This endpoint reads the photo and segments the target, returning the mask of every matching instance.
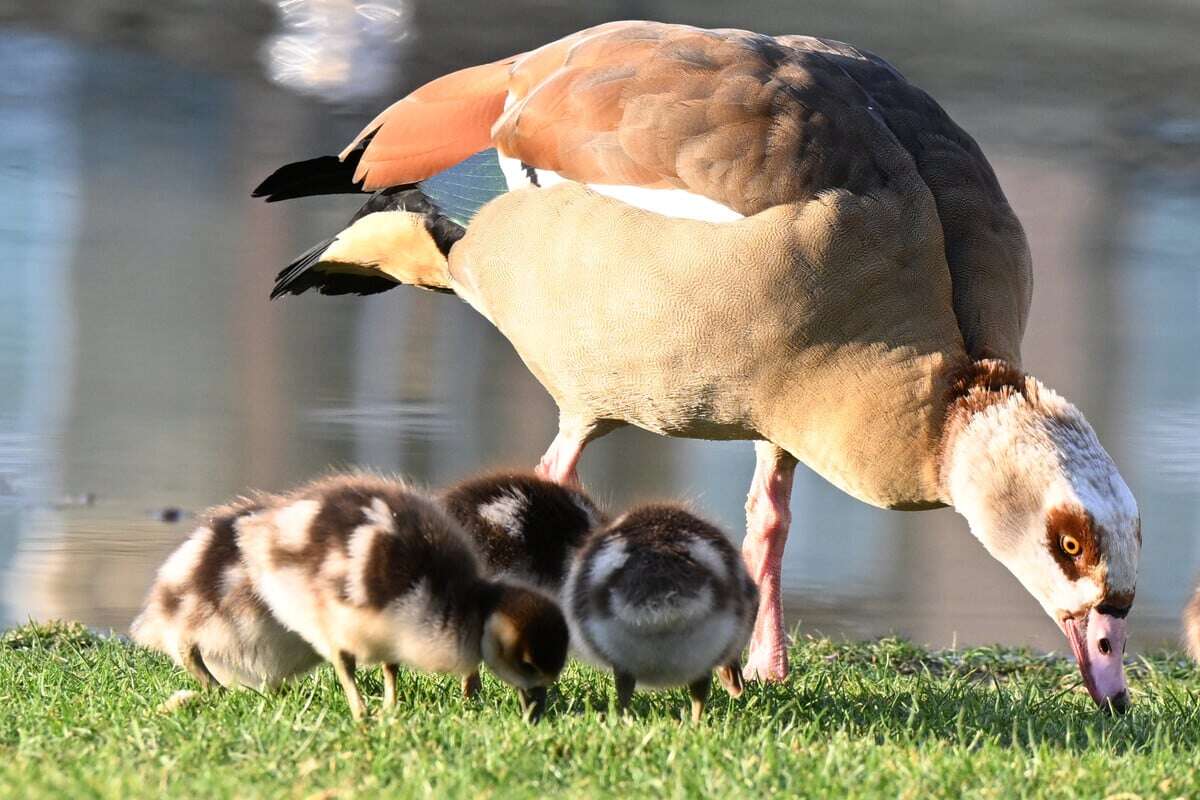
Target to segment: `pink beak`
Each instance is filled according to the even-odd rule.
[[[1123,658],[1126,640],[1126,628],[1125,619],[1102,613],[1093,608],[1084,619],[1066,618],[1060,624],[1069,641],[1087,689],[1093,700],[1103,709],[1110,709],[1118,714],[1127,710],[1129,699],[1124,671]]]

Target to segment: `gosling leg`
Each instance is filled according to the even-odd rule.
[[[477,696],[481,689],[481,679],[478,670],[474,670],[468,675],[463,677],[461,684],[462,694],[465,699],[472,699]]]
[[[736,698],[740,697],[744,691],[744,682],[740,659],[735,657],[729,664],[717,668],[717,675],[721,683],[731,697]]]
[[[197,681],[203,689],[213,689],[220,688],[220,684],[212,674],[205,664],[198,646],[193,644],[183,655],[182,661],[185,668]]]
[[[333,664],[337,676],[346,695],[352,716],[356,720],[361,720],[365,713],[365,704],[354,679],[356,667],[355,659],[352,655],[340,650],[336,655]]]
[[[616,687],[617,705],[618,710],[622,713],[627,713],[635,688],[636,680],[633,675],[619,671],[614,670],[614,675]]]
[[[709,695],[712,681],[712,674],[709,672],[703,676],[690,684],[688,688],[691,699],[691,707],[692,711],[691,716],[693,723],[698,723],[702,718],[706,702]]]
[[[382,703],[384,709],[393,709],[397,704],[397,681],[399,669],[399,665],[395,663],[385,663],[382,668],[383,672],[384,686],[383,700]]]

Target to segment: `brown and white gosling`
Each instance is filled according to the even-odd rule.
[[[534,718],[541,715],[548,685],[556,679],[566,660],[569,630],[555,601],[535,590],[486,578],[466,534],[435,502],[399,482],[374,475],[350,474],[320,480],[294,491],[283,504],[240,520],[238,538],[255,586],[282,624],[305,638],[321,656],[332,662],[356,720],[365,713],[365,704],[354,681],[355,665],[380,663],[384,670],[384,708],[396,705],[396,675],[401,664],[423,671],[470,675],[482,660],[502,679],[516,687],[524,709]]]
[[[603,521],[604,515],[585,492],[540,478],[531,472],[496,472],[469,478],[444,490],[440,496],[441,505],[470,535],[490,577],[535,587],[556,598],[560,597],[571,559],[583,544],[588,534]],[[463,680],[463,694],[469,698],[479,690],[479,674],[472,674]]]
[[[719,529],[679,506],[660,504],[639,507],[592,534],[571,567],[562,596],[574,646],[587,661],[613,668],[619,709],[627,708],[637,683],[657,687],[687,686],[692,699],[692,720],[701,719],[715,667],[735,697],[741,690],[740,655],[752,633],[759,594],[738,552]]]
[[[280,500],[263,495],[210,510],[203,515],[204,521],[164,562],[149,593],[143,610],[130,627],[135,642],[166,653],[206,688],[222,685],[228,688],[243,686],[260,690],[273,689],[287,679],[306,672],[322,660],[303,638],[282,626],[255,591],[236,541],[236,522]]]

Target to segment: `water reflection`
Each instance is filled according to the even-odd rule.
[[[367,464],[437,484],[487,465],[532,465],[555,431],[554,405],[488,323],[454,298],[404,290],[366,299],[306,297],[266,302],[274,270],[353,213],[355,201],[330,198],[267,206],[246,196],[265,171],[289,159],[336,150],[363,123],[267,83],[253,72],[194,70],[160,58],[0,28],[0,235],[6,291],[0,298],[0,569],[0,626],[27,617],[63,616],[124,629],[157,563],[187,528],[156,521],[154,511],[168,505],[196,510],[250,487],[279,489],[335,465]],[[1132,124],[1112,98],[1135,92],[1121,60],[1092,63],[1077,49],[1069,62],[1025,45],[1017,78],[1010,28],[977,26],[968,42],[929,48],[930,25],[959,25],[964,16],[924,14],[884,28],[863,0],[857,20],[803,18],[751,4],[737,23],[769,30],[810,30],[863,42],[891,56],[981,139],[1029,233],[1038,282],[1026,344],[1027,366],[1084,408],[1141,501],[1146,541],[1134,646],[1175,638],[1175,618],[1200,561],[1200,268],[1200,169],[1187,122],[1200,114],[1187,95],[1148,96],[1143,89],[1170,84],[1138,79],[1140,113],[1163,124]],[[790,619],[826,632],[862,636],[894,631],[936,644],[1000,641],[1061,649],[1060,636],[1033,601],[948,511],[907,514],[870,509],[803,471],[796,485],[785,575]],[[610,3],[581,12],[557,5],[539,8],[539,32],[503,19],[488,4],[471,5],[473,26],[461,26],[462,10],[430,4],[395,5],[409,35],[401,48],[357,39],[378,63],[335,52],[345,68],[296,69],[314,87],[354,84],[363,107],[378,105],[445,68],[491,59],[598,20],[588,15],[681,17],[669,3]],[[744,493],[754,466],[749,445],[666,440],[624,429],[590,447],[582,474],[599,496],[616,504],[657,497],[686,497],[740,535]],[[1136,51],[1140,71],[1176,74],[1180,49],[1160,45]],[[284,13],[264,52],[307,29]],[[1065,16],[1056,30],[1086,44],[1090,35]],[[1146,15],[1146,36],[1170,37],[1160,17]],[[687,16],[701,23],[729,23],[703,8]],[[359,14],[363,4],[328,2],[318,7]],[[88,491],[97,495],[93,506],[69,502]]]
[[[278,9],[280,31],[268,37],[262,48],[264,66],[269,77],[286,88],[315,95],[331,102],[345,104],[376,97],[394,85],[396,68],[414,34],[409,5],[405,0],[383,0],[371,3],[360,3],[349,0],[265,0]]]
[[[79,61],[71,51],[39,37],[0,38],[0,117],[0,241],[8,255],[0,266],[0,279],[6,290],[0,293],[0,371],[6,391],[0,392],[0,576],[4,576],[4,566],[14,562],[21,545],[56,527],[53,510],[39,514],[38,507],[49,507],[62,491],[62,458],[58,448],[69,407],[72,327],[70,271],[80,210],[76,196],[78,134],[68,111]],[[0,583],[24,595],[34,590],[34,575],[26,573]],[[0,621],[5,608],[0,596]]]

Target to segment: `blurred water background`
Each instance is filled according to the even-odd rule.
[[[839,0],[835,2],[544,2],[288,0],[106,0],[17,2],[0,2],[0,516],[0,628],[33,618],[67,617],[124,631],[159,561],[189,528],[188,514],[251,487],[281,489],[332,466],[369,464],[438,485],[486,465],[533,465],[555,431],[554,405],[491,326],[455,298],[401,289],[368,299],[302,297],[268,303],[272,277],[292,256],[340,227],[358,205],[353,198],[319,198],[269,206],[247,196],[261,177],[283,162],[339,150],[373,112],[411,88],[452,69],[508,55],[605,19],[646,18],[834,37],[877,51],[937,98],[986,150],[1031,240],[1037,284],[1025,347],[1026,367],[1080,405],[1121,467],[1142,507],[1145,545],[1133,625],[1135,649],[1174,641],[1178,614],[1200,565],[1200,41],[1200,5],[1193,0],[1029,2]],[[1063,650],[1061,636],[1033,601],[949,511],[905,513],[869,509],[805,471],[798,478],[784,572],[789,621],[835,636],[864,637],[894,632],[937,646],[1000,642]],[[666,440],[628,428],[590,446],[581,473],[592,489],[618,506],[642,498],[684,496],[742,536],[742,505],[754,464],[750,444]]]

